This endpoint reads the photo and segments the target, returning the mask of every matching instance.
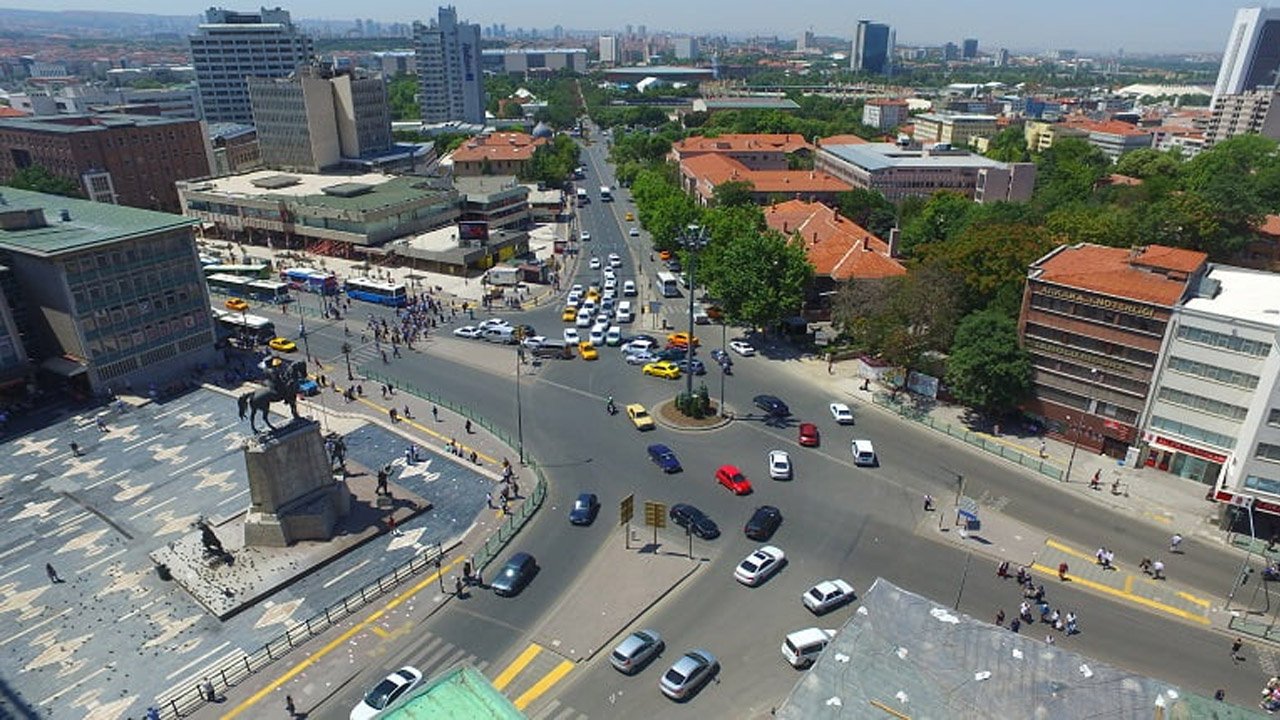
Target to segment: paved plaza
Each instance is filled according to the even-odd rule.
[[[250,495],[241,447],[250,432],[229,395],[206,387],[168,401],[120,409],[104,407],[81,413],[9,441],[0,460],[0,617],[4,618],[0,647],[0,716],[111,719],[143,716],[147,707],[176,688],[198,682],[200,669],[244,654],[437,543],[448,545],[467,531],[483,508],[494,479],[474,466],[428,450],[423,460],[407,466],[404,455],[410,441],[379,425],[330,412],[326,422],[346,439],[348,465],[353,473],[369,473],[393,463],[392,493],[402,489],[429,501],[432,509],[400,525],[398,534],[379,533],[325,566],[325,572],[303,576],[221,623],[172,582],[160,579],[148,554],[194,532],[193,523],[203,516],[215,528],[247,510]]]

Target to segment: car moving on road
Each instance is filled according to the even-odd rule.
[[[775,480],[788,480],[792,479],[792,465],[788,452],[781,450],[771,450],[768,455],[768,462],[770,477]]]
[[[688,651],[677,660],[663,675],[660,682],[660,688],[664,695],[675,700],[684,700],[709,680],[719,668],[718,660],[709,651],[699,649]]]
[[[716,471],[715,476],[717,483],[729,489],[736,495],[744,495],[752,492],[752,487],[750,482],[736,466],[730,465],[723,465]]]
[[[673,473],[682,471],[682,467],[676,455],[668,446],[661,444],[653,444],[648,446],[647,452],[652,462],[659,466],[665,473]]]
[[[642,374],[669,379],[678,379],[681,373],[680,369],[673,363],[669,361],[660,361],[645,365],[642,369]]]
[[[820,581],[802,595],[802,600],[805,607],[815,614],[822,614],[852,600],[855,594],[851,585],[841,578]]]
[[[276,337],[271,339],[268,343],[270,349],[281,352],[294,352],[298,349],[296,343],[283,337]]]
[[[513,596],[517,594],[527,585],[538,570],[538,566],[533,556],[525,552],[518,552],[509,559],[492,582],[491,586],[495,594],[501,596]]]
[[[636,403],[625,406],[626,414],[637,430],[652,430],[655,426],[655,422],[643,405]]]
[[[599,504],[597,496],[593,493],[581,493],[575,501],[569,515],[570,524],[583,526],[592,525],[599,511]]]
[[[798,432],[798,444],[804,447],[816,447],[820,445],[820,432],[815,424],[806,422],[799,425]]]
[[[610,653],[610,661],[614,668],[623,673],[629,675],[636,673],[661,652],[665,646],[663,639],[657,631],[646,629],[631,633]]]
[[[753,356],[757,353],[753,346],[746,342],[739,340],[729,342],[729,348],[740,355],[746,357]]]
[[[475,326],[468,325],[455,329],[452,334],[455,336],[471,339],[477,339],[482,337],[483,331],[482,329]]]
[[[379,714],[387,707],[418,685],[422,681],[423,673],[412,666],[405,666],[389,675],[366,694],[362,700],[350,713],[349,720],[370,720]]]
[[[786,403],[776,396],[765,394],[754,396],[753,402],[758,408],[770,416],[779,417],[784,417],[788,416],[792,413]]]
[[[741,583],[750,587],[755,587],[761,584],[779,570],[785,561],[785,553],[780,549],[774,546],[763,546],[755,551],[741,562],[734,571],[734,577]]]
[[[694,506],[683,503],[677,503],[670,508],[669,516],[677,526],[688,529],[691,533],[702,539],[708,540],[714,539],[721,534],[716,523]]]
[[[782,516],[779,509],[770,505],[763,505],[756,509],[744,527],[744,533],[750,540],[767,541],[776,531],[782,521]]]
[[[828,407],[833,418],[838,424],[845,425],[850,425],[854,424],[854,416],[849,406],[843,403],[838,403],[832,402]]]

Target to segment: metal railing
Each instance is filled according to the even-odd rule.
[[[913,405],[896,401],[890,395],[882,393],[873,393],[872,397],[873,403],[891,410],[903,417],[923,424],[935,430],[948,434],[986,452],[1014,462],[1054,480],[1061,480],[1064,474],[1064,470],[1043,458],[1025,453],[1006,444],[993,439],[989,435],[972,431],[966,427],[936,420],[927,411]]]
[[[465,405],[459,404],[409,383],[383,375],[362,365],[358,370],[360,375],[369,380],[394,387],[397,391],[402,391],[462,416],[483,428],[509,447],[517,447],[517,440],[510,436],[506,430],[494,424]]]

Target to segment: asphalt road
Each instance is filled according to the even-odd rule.
[[[1166,546],[1168,530],[1096,507],[1069,505],[1055,487],[921,428],[859,406],[855,429],[836,427],[825,410],[830,399],[813,386],[777,368],[781,355],[737,359],[726,385],[727,402],[741,417],[727,428],[710,433],[636,432],[622,414],[609,418],[603,408],[606,395],[652,407],[674,395],[684,384],[643,376],[608,347],[597,361],[548,362],[525,379],[521,395],[525,443],[552,481],[547,503],[508,551],[529,550],[544,569],[520,597],[505,600],[486,593],[447,606],[422,628],[500,666],[527,643],[530,634],[603,542],[623,542],[612,521],[619,499],[633,492],[638,501],[692,502],[720,522],[723,537],[696,547],[710,562],[688,585],[656,607],[639,625],[657,627],[669,640],[666,656],[634,678],[621,677],[600,657],[575,669],[544,697],[594,717],[744,716],[769,710],[787,694],[798,677],[780,658],[778,647],[785,633],[807,626],[839,627],[852,608],[815,620],[799,603],[799,594],[821,577],[842,576],[863,590],[878,576],[984,619],[1001,607],[1012,616],[1019,601],[1012,584],[997,581],[990,562],[935,540],[937,519],[919,508],[922,493],[950,498],[956,473],[967,478],[966,493],[984,505],[1082,547],[1106,544],[1123,560],[1151,554]],[[1228,657],[1229,638],[1070,588],[1050,586],[1050,602],[1080,614],[1082,635],[1059,641],[1062,646],[1208,694],[1222,686],[1232,699],[1251,698],[1265,676],[1256,661],[1235,667]],[[377,370],[462,403],[515,431],[514,378],[441,359],[428,351],[426,358],[413,352]],[[603,173],[596,144],[588,152],[587,186],[594,201],[581,211],[583,228],[591,232],[575,282],[589,283],[598,273],[586,269],[585,257],[620,252],[627,263],[619,279],[634,277],[645,293],[650,285],[628,270],[647,255],[639,241],[628,243],[620,216],[630,207],[623,192],[614,204],[598,202],[598,185],[615,183]],[[790,562],[775,578],[755,590],[740,586],[732,578],[732,567],[755,546],[739,529],[755,506],[766,503],[779,506],[787,519],[773,541],[787,552]],[[654,687],[661,672],[684,648],[710,648],[725,666],[717,681],[687,705],[673,706]],[[1195,586],[1226,593],[1239,560],[1221,549],[1190,542],[1170,571]],[[385,671],[419,657],[427,637],[407,638],[384,667],[368,669],[312,715],[341,717]],[[795,421],[778,427],[751,416],[751,396],[763,391],[780,395],[798,418],[817,422],[824,435],[822,448],[797,448]],[[584,489],[599,493],[604,508],[594,528],[569,530],[565,509]],[[727,461],[740,465],[757,489],[750,497],[734,497],[713,483],[714,468]],[[663,441],[675,449],[686,467],[684,473],[666,477],[646,460],[644,446]],[[341,324],[307,325],[312,354],[334,358],[342,341]],[[790,450],[797,472],[793,482],[768,481],[764,457],[772,447]],[[854,436],[872,438],[881,457],[881,468],[854,468],[847,443]],[[559,334],[559,305],[549,305],[520,316],[544,335]],[[460,345],[477,356],[514,351],[482,342],[440,337],[432,343]],[[682,549],[685,539],[669,527],[663,541]],[[702,329],[709,346],[719,345],[718,328]],[[718,369],[704,379],[718,395]]]

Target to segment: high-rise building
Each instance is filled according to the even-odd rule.
[[[963,40],[962,47],[962,57],[967,60],[976,58],[978,53],[978,39],[968,38]]]
[[[949,61],[959,59],[960,55],[960,49],[956,44],[949,42],[944,44],[942,51],[943,55],[943,59]]]
[[[697,38],[691,37],[678,37],[673,40],[675,57],[680,60],[697,60],[699,57],[699,46]]]
[[[600,62],[603,64],[617,64],[619,60],[619,48],[617,38],[611,35],[601,36],[598,38],[599,46]]]
[[[428,25],[414,22],[414,35],[422,120],[430,124],[454,121],[481,124],[485,122],[485,97],[481,64],[480,25],[458,22],[456,9],[452,6],[438,8],[438,17]]]
[[[274,78],[285,77],[309,62],[313,52],[312,40],[291,23],[290,13],[279,8],[252,13],[242,13],[211,7],[206,13],[206,22],[199,25],[197,32],[188,38],[206,121],[252,123],[252,112],[245,78],[249,76]]]
[[[875,23],[868,20],[860,20],[857,25],[852,47],[851,70],[887,75],[891,68],[890,64],[894,41],[892,29],[887,24]]]
[[[1001,67],[1006,67],[1009,63],[1010,54],[1008,50],[1002,47],[997,53],[996,66]]]
[[[1276,86],[1280,67],[1280,9],[1252,7],[1238,10],[1227,40],[1223,59],[1214,91],[1214,98],[1224,95],[1238,94],[1265,86]]]
[[[1207,144],[1212,145],[1241,134],[1258,134],[1274,139],[1280,139],[1280,104],[1277,100],[1277,90],[1267,88],[1236,94],[1229,94],[1215,98],[1205,133]]]
[[[357,77],[350,73],[335,73],[329,68],[317,64],[301,69],[292,77],[285,79],[250,78],[249,86],[260,153],[263,164],[271,168],[303,172],[316,172],[339,164],[343,158],[358,159],[387,151],[392,147],[391,120],[384,80],[380,77]]]

